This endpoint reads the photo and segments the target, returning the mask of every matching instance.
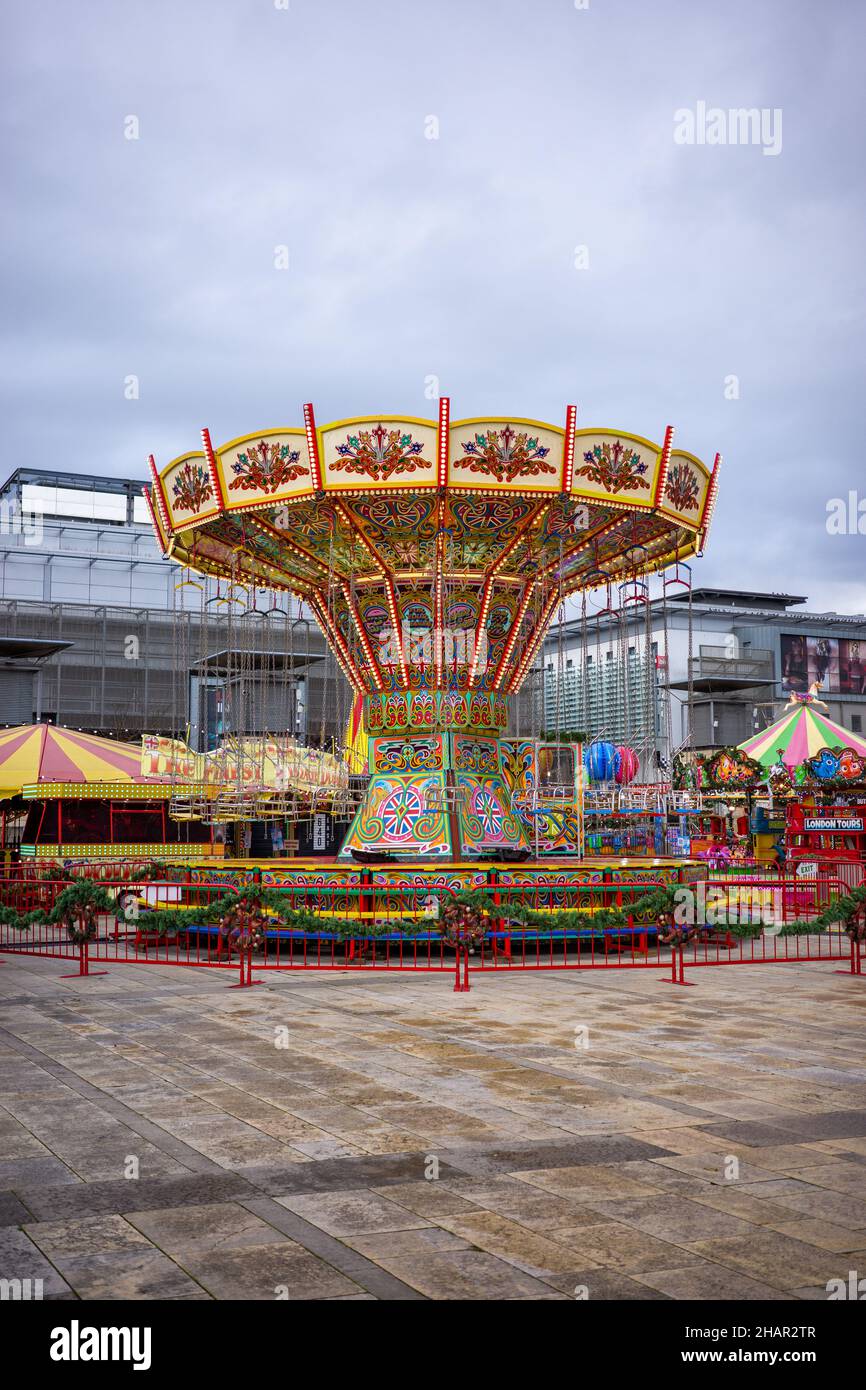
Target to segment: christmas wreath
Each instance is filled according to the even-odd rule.
[[[866,910],[861,910],[861,912],[853,916],[846,921],[844,930],[852,942],[862,943],[866,942]]]
[[[249,952],[263,948],[269,921],[262,908],[261,900],[255,897],[240,896],[223,915],[219,922],[220,938],[230,951]]]
[[[51,914],[52,919],[59,922],[66,930],[70,941],[78,945],[94,940],[97,934],[98,916],[116,912],[116,901],[112,895],[91,879],[79,879],[63,890],[58,896]]]
[[[471,903],[450,900],[446,903],[440,918],[440,926],[443,939],[453,945],[462,947],[472,953],[482,944],[490,924],[488,917],[480,908]]]
[[[676,947],[684,945],[696,936],[698,929],[693,925],[680,925],[662,913],[657,919],[657,939],[660,944]]]

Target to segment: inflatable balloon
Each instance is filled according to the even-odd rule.
[[[616,784],[626,785],[632,782],[637,775],[639,768],[639,757],[630,746],[621,746],[616,749],[618,763],[615,774]]]
[[[615,777],[617,769],[617,750],[613,744],[605,741],[596,741],[587,746],[584,755],[584,765],[588,776],[591,782],[609,782]]]

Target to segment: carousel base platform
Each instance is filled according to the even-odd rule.
[[[602,856],[596,858],[529,861],[514,864],[495,861],[470,861],[436,864],[425,861],[394,864],[348,864],[322,859],[191,859],[177,866],[195,882],[240,885],[258,880],[268,886],[324,887],[328,888],[372,886],[422,890],[426,887],[448,887],[458,890],[499,886],[530,888],[639,883],[674,884],[698,881],[707,878],[707,862],[683,858],[631,858],[625,862]]]

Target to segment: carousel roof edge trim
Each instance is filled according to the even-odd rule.
[[[152,486],[144,489],[161,546],[168,551],[175,536],[195,530],[228,513],[258,512],[329,496],[351,498],[387,493],[437,494],[444,487],[450,493],[551,499],[565,495],[575,502],[633,511],[654,511],[695,538],[690,554],[705,541],[717,488],[718,454],[711,469],[688,451],[671,448],[673,431],[669,426],[661,444],[639,434],[603,426],[574,428],[521,416],[472,416],[456,421],[441,409],[439,419],[394,413],[350,417],[322,424],[277,426],[242,434],[214,447],[204,430],[205,451],[187,450],[159,470],[150,456]],[[490,456],[502,435],[513,457],[502,463]],[[412,430],[385,430],[385,425],[412,426],[426,436],[415,441]],[[487,435],[460,438],[482,424],[488,426]],[[334,436],[358,426],[358,434],[339,441]],[[519,432],[522,426],[537,433],[531,440]],[[567,408],[566,422],[574,420],[575,407]],[[263,584],[273,583],[276,576],[262,575]],[[581,443],[593,445],[580,454]],[[361,429],[376,422],[377,430]]]

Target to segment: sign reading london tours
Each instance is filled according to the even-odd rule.
[[[828,833],[851,832],[864,832],[864,820],[863,816],[839,815],[837,816],[820,816],[804,817],[802,829],[806,832],[821,832]]]

